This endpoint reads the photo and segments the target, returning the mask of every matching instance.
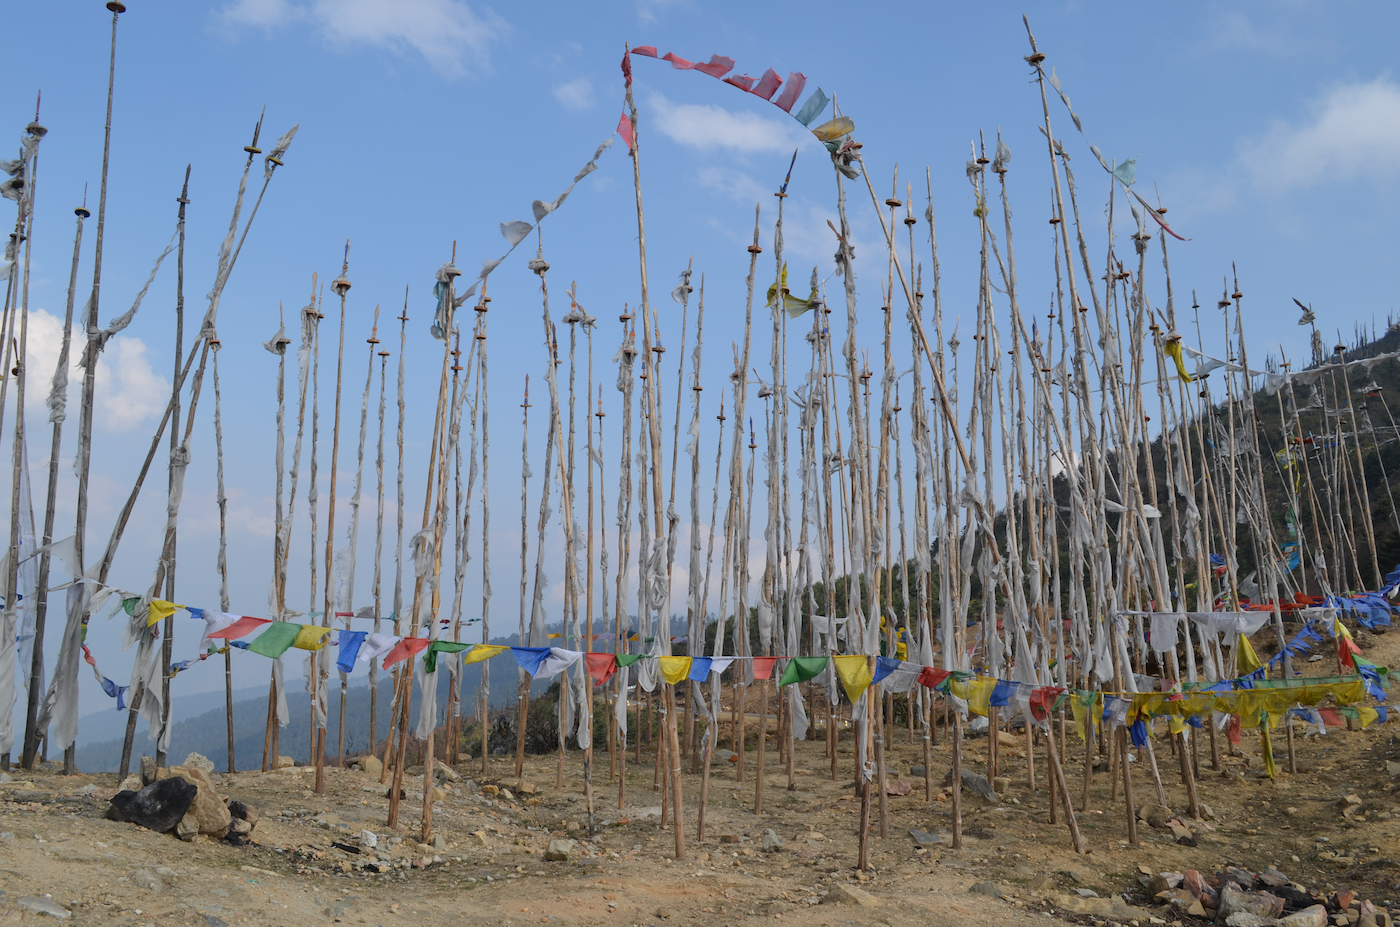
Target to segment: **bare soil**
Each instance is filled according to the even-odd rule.
[[[1385,908],[1400,900],[1400,797],[1386,763],[1400,761],[1392,724],[1319,736],[1295,726],[1296,774],[1288,774],[1283,730],[1274,735],[1281,774],[1272,782],[1264,775],[1258,734],[1246,731],[1238,756],[1227,755],[1223,733],[1221,770],[1212,770],[1206,737],[1200,737],[1200,797],[1211,819],[1191,822],[1176,759],[1164,737],[1155,744],[1167,804],[1190,828],[1195,846],[1182,845],[1173,829],[1139,823],[1140,846],[1128,845],[1123,797],[1112,802],[1106,765],[1092,778],[1087,813],[1081,809],[1085,748],[1071,730],[1066,770],[1089,853],[1076,855],[1064,824],[1049,824],[1043,743],[1035,752],[1036,789],[1030,789],[1023,733],[1000,748],[1000,774],[1012,780],[1002,801],[993,805],[964,790],[964,846],[951,848],[951,802],[942,784],[950,763],[949,741],[942,731],[933,752],[934,802],[909,770],[924,760],[922,744],[896,729],[886,745],[889,775],[913,786],[909,795],[888,798],[888,837],[879,837],[878,803],[872,812],[871,873],[855,873],[859,813],[849,732],[843,733],[836,782],[821,739],[797,745],[793,792],[770,740],[763,815],[753,815],[755,752],[752,733],[740,783],[737,763],[715,763],[704,843],[694,842],[700,776],[683,774],[688,856],[677,862],[672,831],[659,825],[660,792],[653,790],[653,757],[627,764],[626,802],[620,810],[607,752],[599,750],[594,766],[596,836],[589,838],[580,754],[570,753],[558,788],[556,757],[527,757],[521,788],[510,758],[494,757],[487,778],[463,764],[433,808],[433,831],[446,845],[419,845],[422,774],[407,782],[400,829],[387,829],[387,789],[364,772],[328,768],[324,795],[312,792],[313,774],[302,769],[212,776],[223,795],[251,804],[261,816],[250,843],[238,847],[203,835],[191,843],[104,818],[116,776],[13,772],[0,786],[0,925],[47,921],[19,900],[47,896],[72,912],[71,923],[183,925],[434,924],[741,925],[772,919],[793,925],[1100,924],[1184,923],[1167,909],[1152,907],[1139,877],[1161,871],[1276,868],[1311,890],[1347,888]],[[1362,631],[1357,640],[1374,663],[1396,663],[1400,633],[1374,637]],[[1130,765],[1138,805],[1157,804],[1146,758]],[[986,774],[988,738],[968,739],[964,768]],[[552,839],[577,839],[568,861],[544,860]],[[841,886],[853,886],[869,894],[873,906],[835,902]],[[940,834],[937,845],[916,847],[911,828]],[[969,891],[981,881],[995,884],[1002,899]],[[379,838],[375,850],[362,849],[359,834],[367,829]],[[783,841],[780,850],[763,851],[767,828]],[[1140,907],[1112,906],[1110,898],[1127,892]],[[1331,657],[1307,668],[1329,672]]]

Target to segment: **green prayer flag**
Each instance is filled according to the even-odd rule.
[[[632,665],[642,658],[642,655],[638,654],[639,655],[618,655],[617,660],[619,667],[627,667]]]
[[[436,671],[437,657],[437,652],[456,653],[465,650],[476,645],[468,643],[438,640],[428,646],[424,659],[425,672],[431,673]]]
[[[819,674],[829,664],[829,656],[816,656],[814,657],[795,657],[790,659],[779,681],[780,687],[799,682],[810,680]]]
[[[273,659],[280,657],[292,646],[303,626],[295,623],[274,621],[256,638],[249,645],[248,650]]]

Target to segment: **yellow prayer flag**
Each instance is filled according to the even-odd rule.
[[[1236,676],[1243,676],[1258,669],[1263,665],[1246,636],[1241,632],[1237,638],[1236,653]]]
[[[1364,730],[1370,724],[1374,722],[1378,719],[1379,715],[1375,708],[1363,706],[1357,709],[1361,726]]]
[[[837,673],[848,696],[853,704],[858,701],[861,695],[872,684],[873,680],[869,667],[869,658],[862,655],[842,655],[831,657]]]
[[[663,678],[667,684],[674,685],[686,678],[690,671],[692,664],[692,658],[688,656],[661,656],[658,661]]]
[[[478,644],[465,654],[463,661],[464,664],[470,664],[484,661],[508,649],[506,646],[496,645]]]
[[[293,644],[295,648],[312,651],[319,651],[324,645],[325,639],[330,632],[331,628],[312,625],[301,625]]]
[[[984,716],[989,715],[990,699],[998,681],[994,678],[978,676],[969,683],[967,689],[968,693],[967,698],[969,709],[973,714]]]
[[[153,599],[149,605],[147,628],[170,616],[177,610],[184,607],[175,603],[163,600]]]
[[[1193,377],[1187,372],[1184,362],[1180,336],[1167,338],[1163,345],[1163,352],[1174,361],[1179,376],[1183,382],[1189,383],[1193,381]]]

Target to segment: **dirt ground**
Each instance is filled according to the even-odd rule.
[[[889,837],[879,838],[878,805],[872,816],[871,873],[855,873],[860,802],[854,797],[849,732],[841,739],[840,781],[833,781],[822,741],[798,744],[794,792],[770,741],[763,814],[753,815],[755,751],[749,749],[741,783],[734,763],[716,763],[704,843],[694,841],[700,777],[684,774],[688,857],[676,862],[672,831],[660,827],[651,759],[627,766],[626,807],[620,810],[605,750],[595,760],[597,837],[588,838],[580,754],[566,758],[564,787],[555,787],[556,758],[527,757],[522,787],[507,758],[494,758],[489,778],[461,765],[432,812],[437,848],[417,844],[422,778],[407,783],[401,827],[388,831],[386,788],[362,771],[328,769],[324,795],[312,792],[313,775],[300,769],[212,776],[223,795],[249,803],[261,814],[251,843],[238,847],[201,835],[192,844],[103,817],[118,784],[114,776],[12,773],[0,786],[0,925],[47,921],[20,900],[46,897],[71,911],[71,923],[182,925],[434,924],[737,925],[772,919],[794,925],[1003,923],[1008,924],[1184,924],[1193,922],[1150,904],[1139,877],[1161,871],[1277,868],[1310,890],[1349,888],[1387,909],[1400,900],[1400,779],[1400,755],[1391,724],[1318,736],[1295,726],[1297,774],[1288,774],[1282,729],[1275,734],[1281,775],[1273,783],[1264,776],[1258,735],[1247,731],[1238,756],[1223,755],[1220,771],[1211,770],[1208,743],[1201,737],[1199,794],[1210,820],[1190,821],[1176,759],[1164,739],[1155,745],[1168,804],[1193,831],[1185,846],[1171,828],[1139,825],[1140,846],[1128,845],[1123,796],[1112,802],[1106,767],[1092,779],[1088,812],[1077,814],[1089,853],[1076,855],[1064,824],[1049,824],[1044,750],[1036,751],[1037,790],[1028,787],[1023,735],[1000,749],[1002,774],[1012,781],[1002,801],[993,805],[965,790],[964,846],[952,850],[950,804],[942,783],[951,762],[947,736],[933,749],[936,801],[925,801],[923,779],[909,774],[923,749],[900,729],[887,747],[889,775],[913,786],[909,795],[888,798]],[[1400,632],[1374,637],[1360,630],[1356,636],[1368,659],[1393,666],[1400,655]],[[1084,747],[1071,732],[1066,774],[1079,812],[1083,786]],[[1130,764],[1138,804],[1156,805],[1156,792],[1145,760]],[[986,774],[987,737],[968,740],[964,768]],[[545,861],[552,839],[577,839],[568,861]],[[910,829],[939,834],[939,843],[918,847]],[[983,881],[994,884],[1002,898],[969,890]],[[781,848],[764,851],[766,829],[781,839]],[[362,848],[362,830],[377,836],[375,849]],[[1306,668],[1326,672],[1331,658]],[[1116,897],[1134,893],[1135,908]]]

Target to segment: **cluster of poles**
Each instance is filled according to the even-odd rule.
[[[757,208],[749,253],[743,332],[719,407],[711,499],[701,501],[705,278],[686,268],[671,295],[680,308],[679,360],[670,372],[648,276],[638,113],[627,71],[626,100],[638,228],[640,301],[623,309],[614,371],[595,377],[594,338],[600,327],[570,286],[558,331],[542,242],[529,265],[541,292],[541,356],[549,406],[530,569],[530,379],[522,400],[519,644],[625,655],[737,658],[727,694],[719,673],[674,683],[656,678],[655,662],[628,660],[598,687],[585,659],[563,673],[559,694],[557,785],[563,786],[567,739],[580,747],[590,823],[594,817],[594,704],[605,704],[609,777],[625,802],[627,750],[640,765],[644,738],[655,745],[653,780],[680,859],[687,855],[682,759],[701,777],[695,836],[701,841],[725,695],[739,779],[744,776],[749,688],[759,687],[754,812],[763,812],[770,711],[789,790],[795,788],[794,746],[824,728],[831,775],[837,777],[840,729],[853,728],[861,868],[867,868],[871,828],[889,834],[885,748],[895,730],[896,695],[875,684],[850,705],[833,672],[773,691],[751,658],[882,654],[1036,686],[1120,694],[1212,684],[1236,675],[1238,642],[1197,628],[1166,650],[1148,641],[1148,615],[1268,610],[1282,652],[1286,618],[1343,590],[1373,588],[1382,577],[1367,471],[1391,437],[1373,426],[1342,348],[1330,359],[1316,347],[1308,371],[1269,363],[1267,392],[1255,394],[1235,279],[1220,298],[1225,358],[1208,355],[1198,311],[1195,349],[1182,346],[1187,317],[1175,305],[1163,215],[1132,192],[1132,175],[1108,164],[1107,254],[1091,256],[1069,155],[1054,128],[1047,85],[1069,105],[1032,37],[1028,61],[1041,93],[1055,271],[1045,320],[1020,305],[1006,143],[976,144],[967,168],[981,253],[970,358],[944,319],[930,170],[922,221],[897,175],[882,202],[853,137],[830,143],[838,224],[833,224],[839,297],[813,272],[806,298],[790,291],[782,236],[788,179],[777,192],[768,276]],[[315,279],[292,340],[283,326],[265,346],[277,356],[276,508],[269,610],[274,621],[310,615],[328,628],[362,619],[405,639],[491,637],[489,302],[485,287],[462,319],[455,251],[436,276],[440,368],[422,510],[405,545],[404,428],[408,296],[399,323],[395,577],[388,610],[382,600],[388,359],[375,324],[367,341],[350,523],[339,551],[335,524],[349,272],[349,246],[331,288],[340,305],[324,542],[318,529],[320,329],[325,289]],[[170,422],[170,489],[165,544],[150,587],[130,615],[138,653],[121,772],[127,771],[137,714],[149,717],[162,756],[169,737],[172,619],[158,636],[147,622],[152,599],[174,600],[176,520],[205,364],[212,357],[220,519],[221,609],[228,611],[216,310],[233,262],[248,170],[259,150],[255,131],[206,317],[188,354],[182,344],[183,297],[178,295],[174,390],[140,477],[97,568],[81,570],[94,368],[108,331],[96,325],[107,155],[98,207],[97,270],[88,304],[75,570],[64,640],[48,698],[39,699],[45,596],[39,595],[23,763],[30,766],[51,723],[73,770],[65,698],[75,707],[77,647],[137,494]],[[398,826],[411,738],[423,745],[422,840],[431,837],[435,762],[459,763],[466,720],[477,718],[481,775],[491,775],[490,676],[484,661],[474,699],[463,699],[462,659],[440,654],[434,669],[413,655],[394,666],[389,731],[377,730],[378,667],[371,662],[368,743],[382,757],[390,826]],[[1127,728],[1090,725],[1078,802],[1070,789],[1065,711],[1024,727],[1030,786],[1044,754],[1052,823],[1062,816],[1077,851],[1085,848],[1075,815],[1088,809],[1096,756],[1107,753],[1115,802],[1121,783],[1130,841],[1137,841]],[[867,198],[883,234],[880,363],[858,343],[857,271],[848,214]],[[918,685],[906,695],[909,734],[922,737],[928,799],[939,723],[951,740],[953,783],[962,782],[965,703]],[[372,606],[352,606],[375,366],[379,382]],[[305,614],[288,608],[285,584],[309,416],[310,599]],[[306,657],[316,791],[323,791],[328,749],[329,650]],[[1188,727],[1165,737],[1195,814],[1201,738],[1221,764],[1215,725],[1198,738]],[[8,585],[19,586],[24,370],[19,365]],[[275,763],[288,712],[281,657],[272,662],[262,768]],[[27,241],[22,279],[8,283],[3,340],[24,355],[28,276]],[[563,612],[546,625],[547,550],[554,525],[563,538]],[[61,412],[55,419],[37,589],[47,589]],[[532,677],[517,676],[515,777],[522,775]],[[286,462],[286,349],[296,344],[295,426],[291,466]],[[481,572],[480,618],[465,600],[478,505]],[[15,234],[32,236],[36,140]],[[1153,736],[1139,751],[1161,804],[1168,803]],[[1156,273],[1150,221],[1157,223],[1165,301],[1152,306],[1147,279]],[[616,383],[621,430],[607,435],[603,379]],[[347,673],[342,670],[335,763],[345,763]],[[997,777],[999,730],[1012,720],[991,708],[988,772]],[[231,650],[224,649],[231,772],[234,767]],[[683,455],[689,462],[689,532],[676,497]],[[266,159],[264,191],[291,140],[288,132]],[[952,789],[953,845],[961,845],[962,789]],[[182,295],[185,194],[181,192],[176,238]],[[67,316],[71,319],[84,208],[80,212]],[[1117,253],[1115,224],[1128,226],[1133,254]],[[765,322],[770,330],[767,377],[757,370]],[[438,671],[450,676],[447,706],[437,706]],[[689,581],[683,595],[671,582],[680,555]],[[609,476],[603,447],[619,448],[616,477]],[[6,596],[7,639],[13,639],[17,610]],[[1288,653],[1277,670],[1295,676]]]

